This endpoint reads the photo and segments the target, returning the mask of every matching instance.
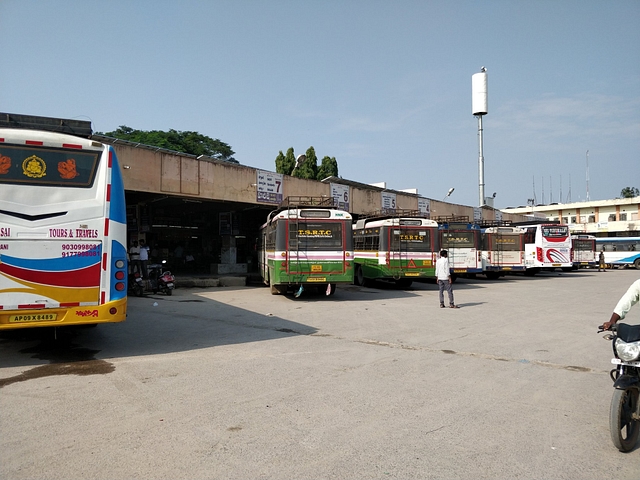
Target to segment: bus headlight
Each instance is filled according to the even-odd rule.
[[[619,338],[617,338],[615,342],[615,348],[618,356],[621,360],[626,361],[633,361],[640,357],[640,341],[627,343]]]

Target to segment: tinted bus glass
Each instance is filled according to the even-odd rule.
[[[431,246],[430,231],[426,229],[414,229],[391,227],[391,250],[394,251],[431,252]]]
[[[566,237],[569,235],[568,226],[559,226],[555,225],[553,226],[542,226],[541,228],[543,237],[548,238],[559,238]]]
[[[342,224],[338,222],[307,222],[303,221],[295,222],[289,222],[289,249],[294,250],[317,250],[321,251],[332,250],[342,250]]]
[[[593,251],[595,248],[595,244],[594,240],[587,240],[575,239],[574,238],[572,247],[573,246],[574,250],[585,251]]]
[[[92,186],[101,152],[73,149],[41,148],[32,148],[22,145],[0,144],[0,183],[24,184],[63,187],[82,187],[87,188]]]
[[[476,246],[474,240],[475,236],[473,231],[447,231],[442,233],[442,248],[446,249],[449,248],[475,248]]]

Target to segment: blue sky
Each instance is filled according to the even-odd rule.
[[[485,194],[496,192],[495,207],[526,205],[535,192],[537,203],[549,202],[586,200],[587,149],[589,162],[589,195],[592,200],[615,198],[623,187],[640,185],[640,1],[419,1],[333,0],[267,1],[1,0],[0,5],[0,43],[3,53],[0,80],[0,112],[92,120],[94,131],[108,132],[122,125],[143,130],[194,130],[230,144],[242,164],[274,172],[277,153],[293,146],[297,155],[313,145],[319,158],[336,157],[341,177],[365,183],[385,182],[390,189],[416,188],[425,197],[441,200],[452,186],[451,203],[478,205],[478,124],[471,111],[471,76],[487,66],[489,113],[484,118]]]

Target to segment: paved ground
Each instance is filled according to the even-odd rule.
[[[271,295],[266,287],[177,289],[172,297],[131,298],[128,322],[89,329],[60,332],[54,343],[51,331],[28,330],[0,334],[0,479],[280,479],[307,478],[544,479],[640,479],[640,449],[621,455],[609,441],[608,412],[611,395],[610,344],[596,335],[596,326],[608,318],[615,303],[640,272],[625,270],[600,273],[593,271],[541,275],[535,278],[513,277],[496,281],[462,280],[454,287],[459,310],[439,309],[435,284],[416,284],[411,289],[340,287],[333,298],[307,295],[298,299]],[[628,316],[631,323],[640,323],[640,306]]]

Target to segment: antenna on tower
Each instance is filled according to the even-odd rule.
[[[534,204],[537,204],[536,194],[535,183],[535,174],[533,177],[533,200]]]
[[[541,191],[542,198],[541,202],[544,206],[545,202],[544,185],[544,178],[542,175],[541,180],[542,184]]]
[[[571,203],[571,175],[569,175],[569,186],[567,199],[566,203]]]
[[[587,150],[586,153],[586,201],[590,201],[589,186],[589,150]]]
[[[559,197],[559,202],[562,203],[562,177],[560,174],[560,180]]]

